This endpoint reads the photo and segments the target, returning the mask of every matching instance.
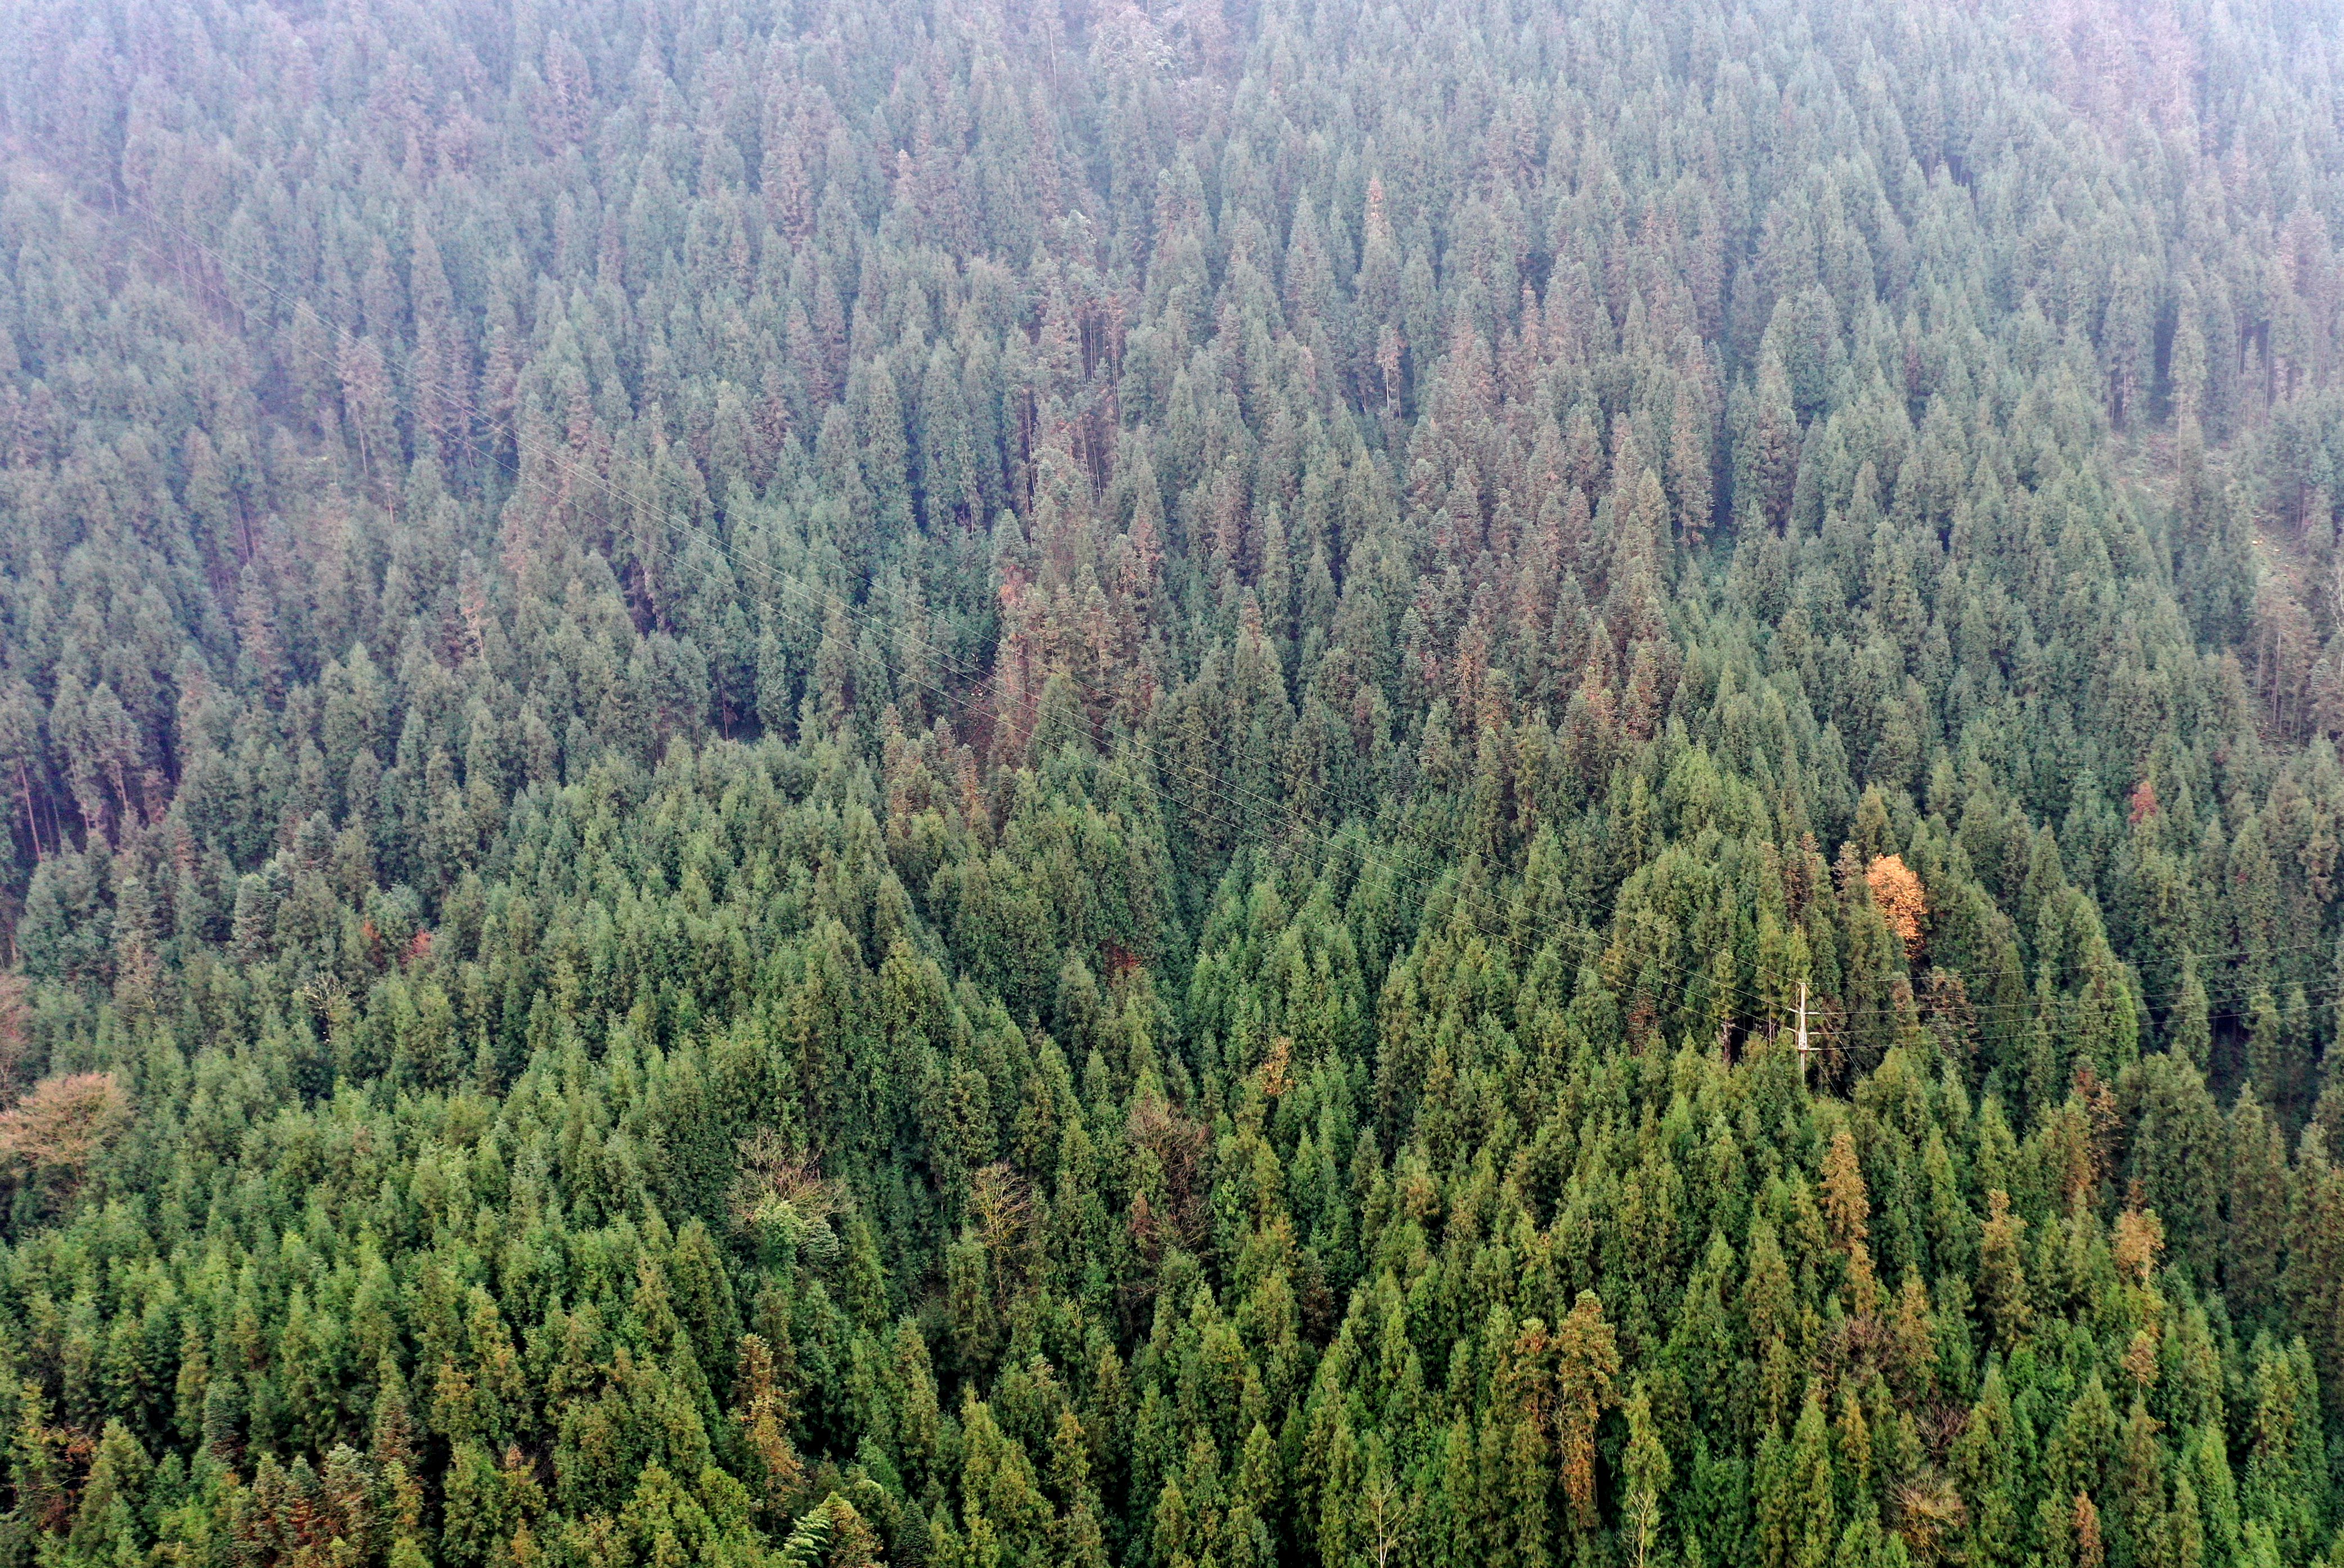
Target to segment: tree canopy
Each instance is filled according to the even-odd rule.
[[[2336,1568],[2344,1467],[2344,15],[2332,4],[2152,0],[0,0],[0,1566],[918,1568]]]

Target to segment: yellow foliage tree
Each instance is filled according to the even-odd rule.
[[[1899,855],[1890,854],[1873,859],[1864,875],[1876,904],[1889,926],[1903,940],[1909,958],[1917,956],[1921,947],[1926,908],[1925,894],[1916,875],[1909,869]]]
[[[62,1169],[77,1176],[130,1121],[129,1099],[111,1072],[84,1072],[42,1080],[16,1106],[0,1114],[0,1151],[20,1158],[37,1168]]]

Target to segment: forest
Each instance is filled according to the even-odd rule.
[[[2309,0],[0,0],[0,1568],[2344,1568],[2344,3]]]

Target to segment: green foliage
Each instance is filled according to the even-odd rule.
[[[2319,7],[1897,4],[943,5],[182,7],[0,1],[0,1563],[662,1564],[1424,1568],[2306,1568],[2335,1559],[2344,1442],[2344,292],[2337,19]]]

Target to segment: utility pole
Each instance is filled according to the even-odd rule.
[[[1809,1043],[1806,1006],[1807,984],[1803,980],[1799,983],[1796,1023],[1795,1047],[1800,1065],[1803,1085],[1805,1081],[1808,1059],[1815,1049]]]

